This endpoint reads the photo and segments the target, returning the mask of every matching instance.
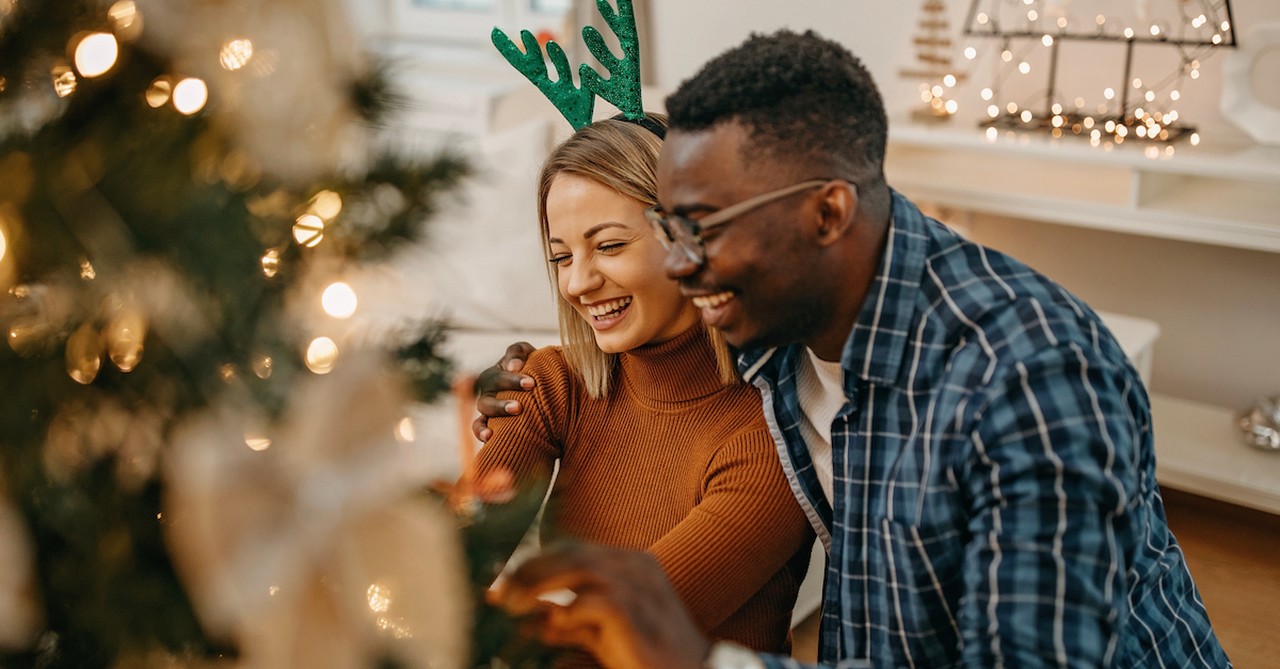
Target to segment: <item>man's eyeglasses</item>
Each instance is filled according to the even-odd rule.
[[[658,206],[649,207],[643,213],[652,225],[661,243],[669,251],[674,244],[692,262],[699,265],[705,262],[705,248],[702,235],[708,229],[725,224],[759,207],[796,193],[825,185],[831,179],[812,179],[753,197],[710,214],[699,220],[694,220],[684,216],[664,213]]]

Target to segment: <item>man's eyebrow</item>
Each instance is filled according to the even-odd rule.
[[[680,216],[687,216],[693,213],[697,213],[705,211],[716,211],[721,207],[703,203],[694,203],[676,206],[670,213]]]

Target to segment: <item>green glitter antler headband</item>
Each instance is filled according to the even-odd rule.
[[[645,118],[641,99],[639,42],[631,0],[617,0],[618,10],[614,11],[607,0],[596,0],[597,7],[605,21],[618,38],[624,54],[620,60],[612,54],[599,31],[590,26],[582,28],[583,40],[590,51],[611,74],[607,80],[584,62],[579,68],[580,87],[574,85],[571,70],[564,51],[555,41],[547,41],[545,57],[536,37],[526,29],[521,31],[523,51],[500,29],[495,27],[491,34],[491,41],[505,59],[539,89],[556,107],[576,131],[591,123],[596,95],[617,106],[627,119],[640,120]],[[549,57],[557,72],[556,82],[550,79],[546,58]]]

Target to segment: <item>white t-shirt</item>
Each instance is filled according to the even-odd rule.
[[[839,362],[822,361],[812,350],[805,348],[806,355],[800,361],[797,378],[798,399],[802,415],[800,423],[801,432],[808,449],[822,489],[830,505],[834,503],[833,490],[833,469],[831,427],[834,419],[846,402],[842,382],[843,372]]]

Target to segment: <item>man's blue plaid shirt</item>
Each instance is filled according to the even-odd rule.
[[[888,241],[877,274],[842,357],[846,403],[831,426],[835,500],[825,499],[800,432],[796,371],[804,352],[800,345],[745,353],[739,360],[745,375],[762,391],[766,412],[793,488],[828,550],[819,660],[829,666],[886,668],[993,667],[1229,667],[1168,524],[1156,482],[1149,401],[1136,371],[1094,312],[1064,289],[1010,257],[968,242],[895,193]],[[789,658],[765,657],[768,667],[801,667]]]

